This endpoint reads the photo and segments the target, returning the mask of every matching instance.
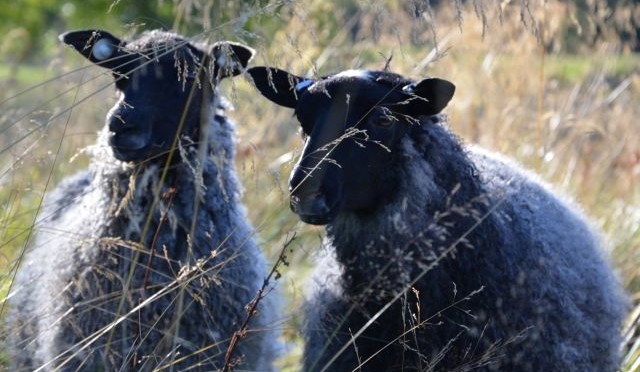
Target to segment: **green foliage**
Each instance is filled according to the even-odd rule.
[[[26,87],[33,86],[44,80],[48,74],[44,67],[36,65],[23,65],[18,68],[13,64],[4,63],[0,63],[0,80],[5,81],[12,81],[20,87]]]
[[[0,25],[0,35],[3,35],[2,41],[4,57],[15,62],[20,62],[28,58],[45,55],[47,51],[42,48],[48,44],[43,41],[49,39],[66,30],[77,28],[102,28],[118,30],[124,27],[145,28],[171,27],[173,18],[173,5],[168,2],[159,2],[155,0],[142,0],[138,1],[124,0],[90,0],[84,1],[62,0],[17,0],[4,3],[0,10],[0,17],[3,21]]]
[[[612,79],[621,80],[631,75],[635,71],[640,71],[640,55],[632,54],[613,56],[608,56],[601,58],[597,57],[589,59],[586,59],[581,56],[567,54],[552,56],[549,59],[548,73],[550,78],[559,79],[562,83],[575,84],[584,80],[589,76],[603,71],[607,77]]]

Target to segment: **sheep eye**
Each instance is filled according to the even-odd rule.
[[[97,41],[94,45],[92,49],[92,55],[96,60],[101,61],[111,57],[114,53],[115,47],[108,39],[104,38]]]
[[[389,115],[383,114],[372,118],[372,122],[374,125],[387,128],[391,126],[395,122],[395,118]]]

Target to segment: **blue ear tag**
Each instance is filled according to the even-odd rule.
[[[309,78],[298,83],[295,87],[296,91],[300,92],[300,91],[304,90],[310,86],[315,82]]]
[[[92,55],[96,60],[101,61],[110,58],[114,53],[115,47],[110,40],[103,38],[97,41],[96,41],[92,49]]]

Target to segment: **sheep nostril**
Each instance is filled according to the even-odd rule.
[[[310,192],[304,193],[293,193],[290,195],[291,201],[294,204],[307,203],[312,202],[315,200],[324,199],[325,197],[324,193],[320,190],[316,191]]]
[[[315,191],[301,195],[292,195],[290,201],[291,208],[297,214],[309,216],[323,216],[329,213],[330,209],[328,205],[326,195],[321,191]]]
[[[109,124],[109,131],[120,134],[123,133],[132,132],[136,131],[136,126],[130,123],[119,118],[115,119],[113,119]]]
[[[315,199],[319,198],[324,197],[324,193],[320,191],[317,191],[309,193],[305,195],[304,194],[304,199]]]

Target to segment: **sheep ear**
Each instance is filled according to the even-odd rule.
[[[409,96],[408,99],[397,104],[397,106],[403,108],[400,110],[410,115],[434,115],[442,111],[447,105],[453,96],[455,91],[455,85],[446,80],[435,78],[427,78],[415,83],[404,86],[402,90],[405,94]]]
[[[105,31],[91,29],[89,30],[77,30],[64,33],[59,36],[60,41],[72,47],[90,61],[106,68],[112,69],[122,63],[117,57],[124,55],[121,47],[124,43],[120,39]]]
[[[244,71],[255,53],[253,49],[243,44],[226,41],[218,42],[211,46],[209,53],[215,64],[214,74],[219,79],[238,75]]]
[[[285,107],[296,108],[298,96],[304,92],[313,82],[313,80],[303,78],[289,73],[289,72],[275,68],[265,67],[254,67],[247,70],[253,81],[255,86],[263,96],[275,103]]]

